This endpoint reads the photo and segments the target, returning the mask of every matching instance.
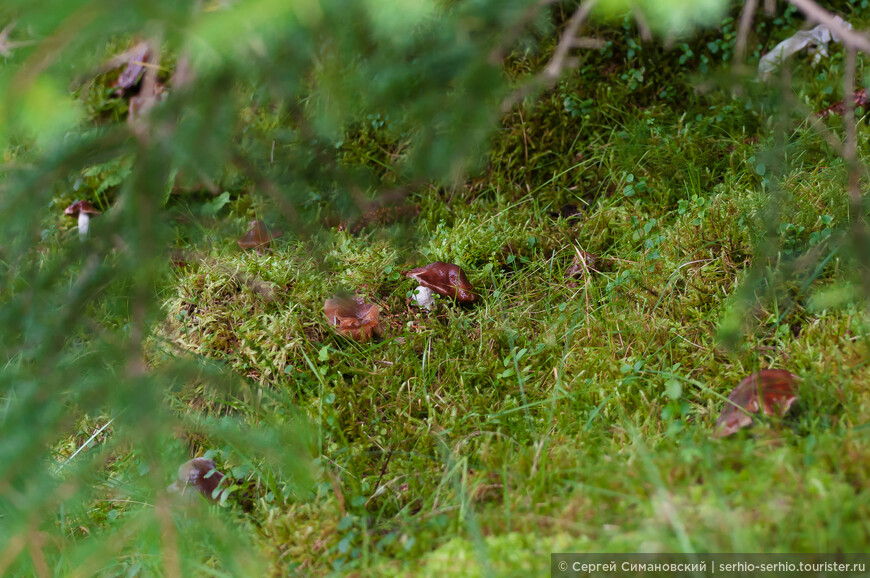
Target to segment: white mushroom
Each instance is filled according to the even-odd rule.
[[[414,291],[414,296],[419,307],[428,311],[433,307],[435,302],[434,297],[434,292],[427,287],[420,285]]]
[[[92,216],[100,215],[102,213],[85,200],[75,202],[64,210],[67,216],[77,217],[79,234],[81,239],[86,239],[89,228],[89,221]]]

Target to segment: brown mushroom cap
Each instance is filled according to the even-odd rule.
[[[565,273],[566,277],[573,277],[580,278],[588,271],[598,271],[597,267],[601,259],[598,255],[577,249],[577,254],[568,270]]]
[[[379,308],[376,304],[365,303],[362,297],[346,298],[335,297],[324,302],[324,313],[328,320],[336,329],[340,333],[357,340],[365,341],[375,336],[380,336],[382,332],[379,322]]]
[[[177,474],[177,480],[169,487],[169,491],[184,494],[188,487],[193,487],[209,500],[217,501],[213,494],[225,477],[221,472],[217,471],[214,461],[201,457],[190,460],[179,467]]]
[[[139,42],[119,56],[121,60],[126,66],[112,86],[117,87],[116,94],[120,96],[129,91],[138,84],[142,75],[146,68],[146,64],[150,62],[151,52],[148,42]]]
[[[478,296],[462,269],[456,265],[437,261],[428,265],[405,272],[404,275],[413,278],[421,285],[441,295],[455,299],[461,302],[471,303],[477,300]]]
[[[797,387],[798,376],[786,370],[768,369],[762,370],[747,377],[729,394],[727,402],[717,422],[715,437],[724,437],[752,424],[753,419],[751,415],[763,410],[766,415],[784,416],[798,398]]]
[[[80,200],[75,202],[65,209],[64,214],[73,217],[78,217],[80,213],[85,213],[91,215],[99,215],[102,213],[85,200]]]
[[[241,238],[237,242],[240,248],[245,249],[252,249],[265,247],[275,239],[279,237],[283,234],[280,230],[274,229],[270,230],[261,220],[252,220],[249,225],[249,231]]]

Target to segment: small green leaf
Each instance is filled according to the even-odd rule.
[[[215,216],[224,206],[230,202],[230,196],[229,192],[225,191],[223,193],[211,201],[205,203],[200,211],[203,216]]]
[[[669,379],[665,384],[665,392],[668,398],[675,400],[679,399],[682,393],[682,385],[680,381],[676,379]]]

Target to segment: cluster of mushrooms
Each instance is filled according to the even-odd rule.
[[[407,271],[403,274],[417,281],[418,285],[414,293],[416,303],[421,309],[429,311],[434,307],[436,294],[460,303],[474,303],[479,297],[465,273],[460,267],[454,264],[437,261],[425,266]],[[381,337],[383,332],[379,322],[380,309],[377,305],[365,302],[363,298],[358,296],[336,296],[325,301],[324,313],[328,321],[340,335],[356,340],[363,341]],[[262,220],[254,220],[249,223],[249,229],[237,242],[240,248],[263,254],[268,250],[271,243],[283,234],[280,230],[269,228]]]
[[[766,369],[749,375],[731,392],[716,424],[714,436],[718,438],[729,436],[753,424],[755,415],[762,413],[768,416],[785,416],[798,399],[798,376],[786,370]],[[469,304],[477,301],[479,297],[463,270],[454,264],[437,261],[424,266],[406,271],[404,275],[417,281],[418,285],[414,292],[415,302],[420,309],[429,311],[433,308],[436,294],[457,302]],[[358,296],[348,297],[334,297],[325,301],[324,313],[328,321],[340,335],[363,342],[381,337],[383,332],[379,322],[380,308]],[[226,478],[216,467],[212,460],[199,457],[186,462],[179,467],[177,478],[167,490],[190,498],[192,490],[214,503],[218,500]],[[259,219],[249,222],[249,229],[237,242],[240,248],[263,254],[272,242],[283,234],[280,230],[270,228]],[[83,238],[87,236],[90,218],[102,214],[87,201],[77,201],[65,209],[65,214],[78,220],[79,235]],[[590,253],[580,252],[568,272],[567,277],[580,277],[590,270],[594,271],[599,257]]]
[[[753,424],[753,416],[761,412],[769,416],[784,416],[798,399],[798,376],[786,370],[767,369],[748,375],[730,394],[715,427],[714,437],[725,437]],[[115,83],[116,96],[129,98],[129,123],[141,116],[165,95],[165,89],[147,69],[154,56],[149,43],[141,42],[112,61],[110,65],[127,64]],[[403,273],[419,283],[413,294],[419,309],[428,311],[433,308],[436,294],[460,303],[474,303],[479,297],[462,269],[454,264],[437,261]],[[379,322],[379,306],[355,297],[334,297],[325,301],[323,314],[338,333],[352,339],[363,341],[381,337],[382,331]],[[210,459],[197,457],[179,466],[176,481],[167,489],[171,492],[189,496],[188,490],[193,489],[213,502],[217,501],[226,478]],[[260,219],[249,222],[249,230],[237,242],[240,248],[263,254],[272,242],[283,234],[280,230],[268,228]],[[102,213],[86,200],[77,200],[64,210],[65,215],[77,219],[79,237],[84,240],[88,235],[90,219]],[[565,276],[578,278],[595,269],[601,259],[597,255],[580,251]],[[819,113],[824,116],[841,112],[842,102]],[[863,103],[868,99],[863,89],[854,96],[856,103]],[[189,75],[185,72],[176,78],[174,84],[187,84]]]
[[[414,293],[417,305],[424,310],[430,311],[435,303],[435,293],[459,303],[474,303],[478,296],[463,270],[454,264],[437,261],[425,266],[407,271],[403,274],[413,279],[419,284]],[[380,337],[382,333],[379,323],[379,306],[365,302],[361,297],[336,297],[326,300],[324,307],[324,314],[331,325],[335,327],[338,333],[356,340],[365,341],[374,337]]]
[[[434,293],[461,303],[472,303],[478,300],[478,296],[463,270],[456,265],[438,261],[403,273],[419,283],[414,295],[420,309],[430,310],[434,305]],[[364,341],[382,336],[382,330],[379,323],[379,306],[364,302],[363,297],[349,297],[336,297],[326,300],[324,307],[325,316],[338,333],[355,340]],[[181,465],[178,470],[176,479],[167,490],[189,498],[197,492],[213,503],[219,501],[221,492],[225,487],[226,477],[218,471],[213,460],[197,457]],[[270,230],[260,220],[250,222],[249,231],[237,241],[240,247],[247,250],[254,250],[261,254],[275,238],[281,235],[280,231]]]

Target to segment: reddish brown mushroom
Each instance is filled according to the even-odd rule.
[[[89,221],[92,216],[96,216],[102,213],[85,200],[80,200],[75,202],[65,209],[64,213],[68,216],[73,217],[78,219],[78,227],[80,238],[86,238],[89,228]]]
[[[137,85],[142,77],[151,56],[151,50],[148,42],[139,42],[119,56],[116,60],[121,60],[126,63],[126,67],[120,74],[113,86],[117,87],[116,95],[121,96],[130,91]]]
[[[334,326],[339,333],[356,340],[365,341],[373,337],[380,336],[382,332],[379,322],[379,306],[364,302],[363,297],[346,298],[335,297],[324,302],[324,313],[330,324]]]
[[[462,269],[456,265],[437,261],[423,267],[410,270],[403,274],[414,279],[420,284],[415,293],[417,302],[421,308],[430,309],[433,303],[431,291],[464,303],[471,303],[477,300],[478,296]]]
[[[282,232],[276,229],[270,230],[261,220],[252,220],[249,225],[249,231],[241,238],[237,242],[240,248],[245,249],[255,249],[258,253],[262,253],[267,246],[275,239],[281,236]]]
[[[797,386],[798,376],[786,370],[766,369],[748,376],[729,394],[727,402],[717,422],[715,437],[724,437],[752,424],[753,420],[752,414],[757,414],[761,409],[767,415],[784,416],[798,398]]]
[[[847,108],[847,98],[839,102],[816,113],[817,116],[821,118],[825,118],[831,115],[843,115]],[[866,107],[870,102],[870,97],[864,87],[854,92],[853,97],[854,107]]]
[[[187,461],[179,467],[176,481],[167,488],[169,492],[184,494],[190,487],[194,488],[201,494],[212,501],[217,501],[217,496],[214,495],[215,490],[219,487],[225,478],[223,474],[217,470],[214,461],[200,457]]]
[[[575,249],[577,253],[570,267],[565,273],[567,277],[581,278],[589,271],[598,271],[597,267],[601,259],[598,255],[577,249]]]

